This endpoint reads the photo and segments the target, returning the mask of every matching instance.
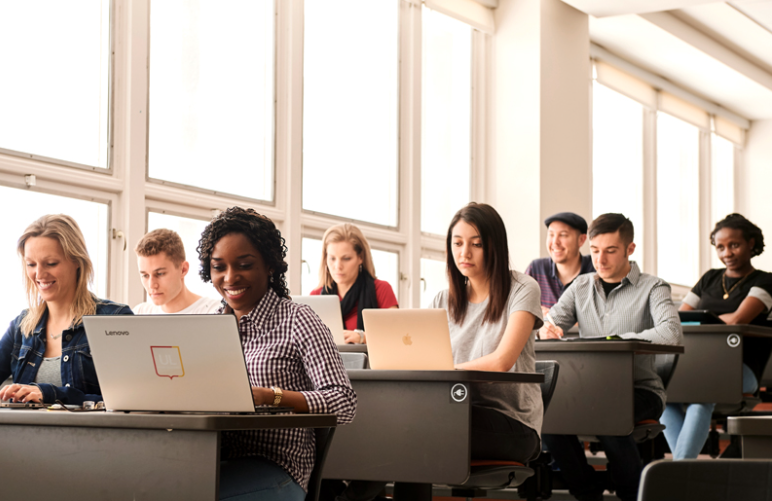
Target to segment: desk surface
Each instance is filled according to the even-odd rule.
[[[633,352],[639,354],[653,354],[684,353],[684,346],[657,344],[637,340],[595,341],[580,341],[540,340],[535,343],[535,352]]]
[[[542,383],[545,375],[538,373],[520,373],[464,370],[430,371],[387,370],[357,369],[349,369],[347,373],[352,381],[435,382],[497,383]]]
[[[0,425],[56,426],[135,429],[151,429],[203,431],[220,431],[277,428],[303,428],[336,427],[337,417],[331,414],[271,414],[255,415],[171,414],[108,412],[83,412],[79,413],[63,411],[0,409]]]
[[[682,325],[684,335],[685,334],[738,334],[757,337],[772,337],[772,327],[768,327],[756,325],[746,325],[748,324],[734,325],[711,324],[709,325]]]
[[[728,417],[728,433],[734,435],[772,436],[772,416],[742,416],[738,417]]]
[[[346,344],[340,345],[340,343],[337,347],[339,352],[367,353],[367,344]]]

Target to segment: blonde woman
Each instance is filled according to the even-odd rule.
[[[0,381],[12,375],[13,383],[0,390],[0,400],[19,402],[65,403],[79,405],[85,400],[102,401],[100,389],[82,321],[84,315],[133,314],[128,306],[96,298],[87,288],[93,277],[93,267],[87,251],[83,236],[76,222],[67,215],[46,215],[31,224],[19,239],[17,247],[25,272],[26,291],[29,307],[14,320],[0,341]]]
[[[361,310],[369,308],[398,308],[398,302],[389,283],[376,278],[374,266],[369,244],[359,228],[352,224],[347,223],[330,227],[323,236],[322,257],[319,273],[320,281],[319,287],[310,293],[314,295],[337,294],[341,301],[342,318],[344,326],[344,340],[349,344],[366,343]]]

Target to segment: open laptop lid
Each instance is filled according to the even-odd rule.
[[[210,412],[255,412],[254,406],[236,319],[233,315],[102,315],[98,316],[84,316],[83,320],[106,408],[121,411],[195,411]]]
[[[292,301],[310,306],[323,322],[330,330],[336,344],[345,344],[343,332],[343,322],[340,304],[340,298],[336,295],[316,295],[312,296],[292,296]]]
[[[687,311],[678,311],[680,322],[683,324],[698,324],[702,325],[707,324],[725,324],[725,322],[719,318],[716,314],[708,310],[687,310]]]
[[[446,309],[366,309],[362,311],[365,330],[367,337],[368,354],[371,369],[388,370],[454,370],[454,365]]]

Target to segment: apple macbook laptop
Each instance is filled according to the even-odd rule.
[[[312,296],[292,296],[292,301],[310,306],[323,322],[330,330],[336,344],[345,344],[343,332],[343,323],[339,297],[336,295],[316,295]]]
[[[366,309],[362,311],[367,341],[369,361],[371,369],[382,370],[453,370],[454,368],[447,314],[446,309]]]
[[[253,413],[264,408],[255,409],[235,315],[114,315],[84,316],[83,320],[105,404],[106,410],[123,411],[205,412]]]

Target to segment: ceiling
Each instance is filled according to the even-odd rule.
[[[630,62],[666,79],[691,92],[751,120],[772,118],[772,0],[738,0],[734,2],[714,2],[701,0],[562,0],[578,9],[590,14],[590,37],[593,43]]]

